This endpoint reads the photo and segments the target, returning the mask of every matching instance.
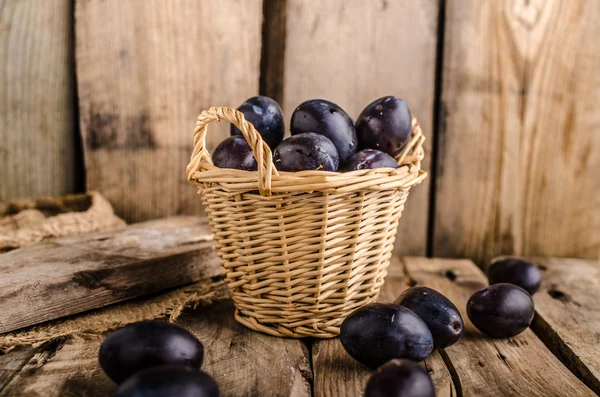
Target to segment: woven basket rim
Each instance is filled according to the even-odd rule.
[[[344,193],[365,190],[378,190],[397,189],[406,190],[419,183],[427,177],[427,173],[421,169],[421,162],[424,157],[423,143],[425,138],[415,117],[412,118],[412,130],[410,140],[396,158],[399,168],[382,168],[358,170],[346,172],[317,171],[281,172],[277,171],[273,163],[271,150],[251,123],[245,119],[244,114],[230,107],[213,107],[203,111],[198,117],[194,134],[194,148],[190,162],[187,167],[187,177],[189,182],[201,188],[206,188],[206,184],[215,184],[227,192],[237,193],[258,190],[262,196],[269,196],[275,193],[289,193],[311,191],[322,191],[332,193]],[[215,166],[205,144],[208,123],[223,120],[227,121],[238,127],[251,147],[258,164],[258,171],[250,171],[220,168]]]

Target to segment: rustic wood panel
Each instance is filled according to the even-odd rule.
[[[428,171],[433,137],[433,111],[436,49],[439,5],[438,0],[414,1],[407,0],[397,1],[332,0],[320,2],[318,7],[308,0],[287,0],[287,23],[283,80],[283,105],[287,123],[293,111],[302,101],[313,98],[323,98],[333,101],[345,109],[352,118],[356,119],[363,108],[373,100],[386,95],[395,95],[406,100],[428,139],[425,144],[426,154],[424,168]],[[419,255],[424,255],[426,250],[429,194],[429,179],[412,191],[400,223],[396,253]]]
[[[221,268],[212,244],[207,222],[204,218],[190,217],[175,217],[136,225],[121,229],[85,235],[81,237],[67,237],[0,255],[0,305],[3,309],[0,318],[0,333],[9,331],[103,306],[219,275]]]
[[[0,0],[0,120],[0,201],[33,196],[66,194],[82,188],[77,183],[77,169],[82,166],[76,161],[76,134],[72,23],[72,0],[52,0],[48,6],[42,8],[36,0],[13,1],[9,0]]]
[[[600,94],[600,41],[591,38],[600,37],[600,3],[595,0],[559,1],[510,1],[448,0],[446,13],[441,120],[444,127],[439,137],[435,220],[434,256],[468,257],[481,262],[499,254],[588,257],[597,259],[600,243],[600,180],[597,172],[600,167],[600,114],[597,110]]]
[[[451,370],[459,383],[460,395],[467,397],[504,396],[593,396],[594,394],[564,366],[529,329],[514,338],[504,339],[492,339],[481,334],[470,322],[466,313],[466,303],[472,294],[487,285],[487,280],[478,268],[469,260],[451,260],[416,258],[406,258],[405,263],[408,276],[417,283],[425,285],[437,290],[447,296],[459,308],[465,322],[465,333],[458,343],[444,350],[444,354],[451,365]]]
[[[258,0],[210,0],[146,1],[93,0],[76,2],[76,55],[81,128],[84,144],[88,188],[101,191],[113,204],[117,213],[130,222],[176,214],[200,213],[200,199],[185,178],[185,168],[191,155],[193,130],[198,112],[213,105],[237,106],[249,97],[258,94],[261,41],[262,2]],[[224,124],[218,127],[211,127],[207,142],[212,149],[227,135],[229,126]]]
[[[365,386],[372,372],[369,368],[359,363],[348,355],[340,343],[339,338],[323,340],[314,340],[312,347],[312,356],[314,376],[313,389],[315,397],[338,396],[360,396],[364,391]],[[427,369],[433,380],[438,397],[451,397],[456,396],[456,389],[447,367],[437,351],[430,356],[420,365]],[[405,276],[403,267],[398,258],[394,257],[390,266],[387,278],[380,295],[379,302],[392,302],[404,289],[408,288],[408,281]]]
[[[537,315],[534,320],[532,327],[536,333],[553,352],[581,379],[600,396],[600,308],[600,263],[596,261],[590,261],[570,259],[534,259],[543,272],[543,282],[541,290],[534,297]]]

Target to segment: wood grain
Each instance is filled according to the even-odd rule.
[[[72,23],[72,0],[51,0],[52,5],[42,8],[36,0],[13,1],[9,0],[0,0],[0,88],[0,201],[33,196],[66,194],[79,189],[77,177],[78,169],[81,165],[76,160],[77,143],[76,134]]]
[[[406,258],[405,263],[408,276],[417,283],[428,286],[444,294],[459,308],[465,322],[465,333],[458,343],[444,350],[443,353],[459,386],[459,395],[479,397],[498,396],[593,396],[594,394],[563,365],[529,329],[514,338],[504,339],[492,339],[481,334],[470,322],[466,313],[466,302],[473,293],[487,285],[487,280],[478,268],[470,260],[452,260],[416,258]]]
[[[312,347],[312,356],[314,376],[313,391],[315,397],[338,396],[360,396],[364,391],[365,386],[372,372],[369,368],[359,363],[348,355],[341,344],[338,337],[334,339],[314,340]],[[457,396],[453,381],[446,365],[438,352],[435,352],[421,364],[429,373],[434,383],[438,397]],[[398,258],[394,257],[379,298],[380,302],[393,302],[398,295],[409,286],[403,267]]]
[[[600,180],[597,171],[600,166],[600,114],[597,110],[600,93],[600,41],[591,38],[600,36],[600,3],[594,0],[559,1],[505,1],[451,0],[447,2],[442,89],[442,132],[439,137],[434,242],[434,256],[470,257],[481,265],[494,255],[513,254],[524,256],[565,256],[597,258],[600,245]]]
[[[234,307],[232,301],[222,301],[199,310],[181,318],[179,324],[194,333],[205,345],[205,360],[202,367],[218,381],[222,396],[292,396],[296,397],[311,396],[311,385],[312,375],[308,352],[302,341],[298,339],[280,338],[253,331],[234,321]]]
[[[394,1],[332,0],[321,2],[317,8],[311,1],[297,0],[287,0],[287,33],[285,46],[284,97],[283,105],[287,123],[295,108],[306,99],[321,98],[331,100],[345,109],[352,118],[356,119],[364,107],[375,99],[387,95],[395,95],[406,100],[422,127],[427,140],[425,144],[426,158],[423,167],[428,171],[433,137],[433,114],[435,63],[439,5],[438,0],[412,1]],[[412,190],[401,220],[395,253],[418,255],[425,255],[427,237],[429,179]]]
[[[84,141],[88,188],[100,191],[110,200],[118,214],[130,222],[178,214],[192,214],[201,212],[200,199],[185,178],[185,169],[191,154],[194,123],[200,111],[211,106],[238,106],[246,99],[258,93],[261,40],[262,2],[258,0],[210,0],[146,1],[93,0],[76,2],[76,55],[81,129]],[[229,126],[224,123],[218,127],[212,128],[207,140],[211,150],[229,134]]]
[[[213,248],[206,219],[194,217],[176,217],[137,225],[121,229],[85,235],[81,237],[67,237],[0,255],[0,304],[3,308],[0,318],[0,333],[13,330],[137,297],[219,275],[221,270],[216,254]]]
[[[31,347],[21,347],[13,350],[8,354],[0,354],[0,390],[4,389],[21,370],[39,349]]]
[[[33,356],[29,359],[20,372],[4,388],[0,387],[0,397],[17,396],[46,397],[101,397],[113,395],[117,387],[103,372],[98,365],[98,352],[102,338],[94,339],[83,339],[57,340],[42,345]]]
[[[537,316],[535,317],[532,328],[538,336],[566,365],[596,393],[600,395],[600,349],[599,345],[600,337],[600,263],[596,261],[590,261],[571,259],[541,259],[533,259],[542,270],[543,282],[541,289],[534,297]]]

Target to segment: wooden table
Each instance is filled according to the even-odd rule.
[[[468,297],[486,284],[486,279],[478,268],[468,260],[412,258],[394,258],[380,300],[391,301],[407,286],[421,284],[434,288],[448,296],[462,310],[467,330],[459,343],[447,349],[436,352],[422,363],[434,380],[438,396],[593,396],[600,391],[600,266],[598,262],[566,259],[536,259],[544,275],[543,287],[534,297],[537,313],[531,329],[513,338],[493,341],[479,333],[467,319],[464,309]],[[371,371],[351,359],[342,348],[338,339],[322,340],[307,339],[303,340],[277,338],[248,330],[233,320],[233,304],[227,299],[187,312],[177,322],[190,330],[204,343],[206,351],[204,369],[216,378],[224,396],[360,396]],[[20,348],[0,357],[0,396],[110,396],[116,388],[97,366],[97,354],[101,338],[91,340],[73,339],[52,341],[37,348]]]

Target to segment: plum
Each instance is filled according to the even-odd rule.
[[[402,100],[393,96],[388,96],[377,99],[367,106],[360,114],[356,124],[356,128],[359,144],[359,149],[363,149],[368,148],[380,150],[394,157],[399,154],[411,137],[412,126],[411,113],[406,103]]]
[[[213,152],[212,157],[213,164],[218,167],[221,168],[237,169],[249,171],[257,171],[257,164],[252,149],[243,136],[232,136],[221,142]]]
[[[528,292],[521,288],[515,285],[506,283],[501,283],[489,286],[478,291],[471,296],[467,304],[467,314],[472,323],[481,331],[491,337],[498,338],[508,338],[518,335],[529,327],[534,317],[534,303]]]
[[[365,389],[364,397],[435,397],[435,388],[431,378],[427,371],[417,364],[408,360],[401,360],[395,359],[378,368],[376,372],[370,377]]]
[[[337,171],[339,164],[339,159],[337,151],[334,145],[329,139],[322,135],[309,132],[292,136],[283,141],[276,147],[273,158],[274,163],[278,171],[293,172],[307,170]]]
[[[340,171],[344,172],[363,169],[386,168],[398,168],[398,165],[395,159],[387,154],[375,149],[365,149],[350,156],[340,168]]]
[[[463,320],[457,308],[450,300],[440,293],[430,288],[422,286],[416,286],[403,291],[394,303],[404,306],[411,310],[421,318],[427,325],[433,337],[434,343],[434,348],[438,349],[447,347],[457,342],[460,338],[463,332],[464,327]]]
[[[243,113],[246,120],[252,123],[263,139],[272,150],[283,140],[284,134],[284,119],[282,110],[278,103],[274,100],[265,96],[255,96],[245,101],[237,110]],[[231,124],[230,134],[235,137],[243,134],[236,126]]]
[[[323,135],[333,142],[338,152],[340,163],[344,163],[357,149],[357,136],[355,127],[351,118],[337,105],[331,102],[320,99],[312,99],[304,102],[298,106],[292,115],[290,129],[292,135],[310,132],[317,133]]]
[[[532,262],[517,258],[505,258],[495,262],[488,268],[488,279],[490,284],[507,283],[514,284],[526,290],[531,295],[535,294],[539,289],[541,284],[541,272]]]
[[[394,304],[375,303],[361,307],[350,314],[342,323],[340,331],[340,340],[345,350],[356,360],[370,367],[377,367],[392,359],[399,358],[405,358],[415,361],[421,361],[431,353],[433,346],[433,339],[430,331],[424,321],[408,308]]]
[[[203,361],[204,351],[202,343],[192,334],[183,328],[164,321],[142,321],[121,328],[108,335],[101,345],[99,353],[99,363],[106,374],[116,383],[120,383],[138,371],[152,367],[170,364],[179,364],[196,369],[200,367]]]
[[[218,385],[214,379],[205,372],[178,365],[168,365],[145,369],[135,374],[126,380],[117,390],[115,397],[220,397]]]

